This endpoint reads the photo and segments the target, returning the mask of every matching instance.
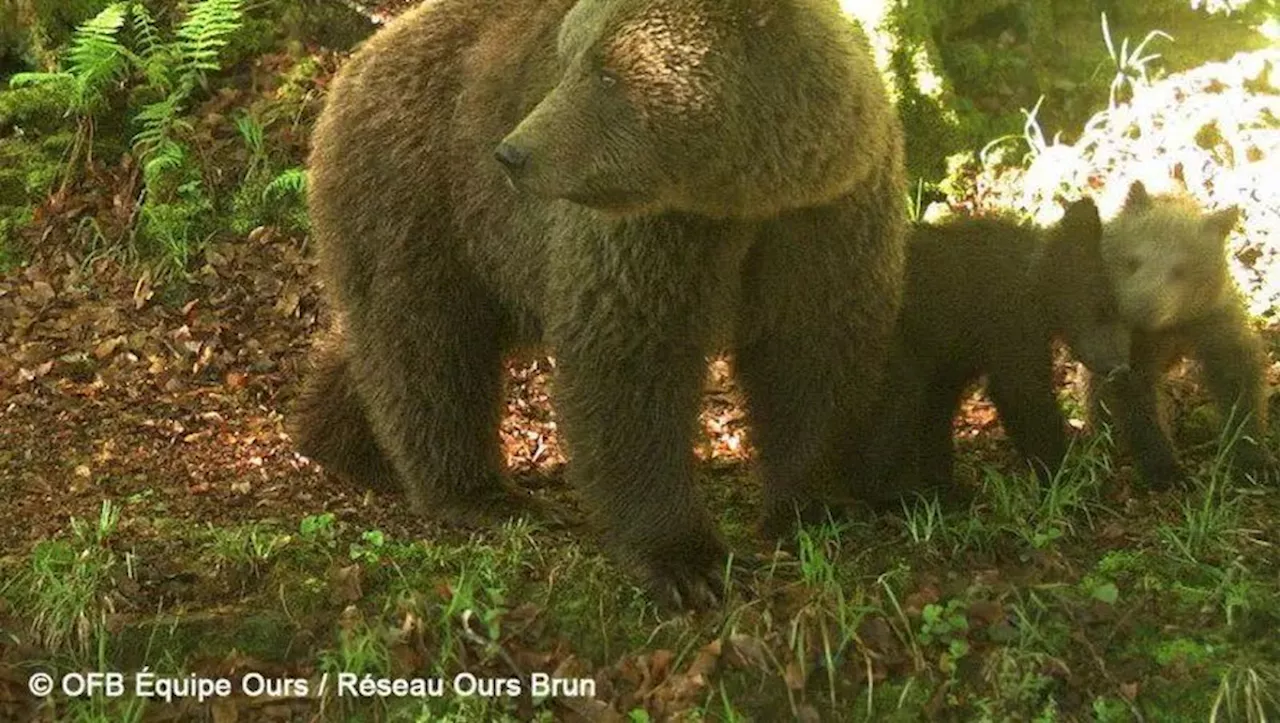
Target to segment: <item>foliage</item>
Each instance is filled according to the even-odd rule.
[[[142,241],[144,255],[157,255],[162,269],[181,272],[212,226],[209,217],[215,206],[186,140],[193,128],[183,115],[198,90],[205,85],[208,74],[220,70],[220,53],[243,22],[243,0],[198,0],[168,38],[164,36],[144,3],[134,1],[112,2],[76,29],[59,71],[19,73],[10,80],[13,88],[46,87],[64,94],[66,111],[77,120],[77,143],[68,162],[68,176],[73,176],[90,155],[95,122],[107,103],[132,83],[137,97],[153,97],[130,114],[135,130],[130,146],[142,169],[142,189],[139,199],[137,238]]]
[[[236,127],[250,155],[243,179],[232,200],[231,230],[238,234],[247,234],[260,225],[271,224],[290,230],[306,230],[307,220],[302,201],[305,197],[306,173],[302,167],[291,167],[277,173],[272,169],[278,167],[265,140],[264,126],[248,113],[236,118]]]

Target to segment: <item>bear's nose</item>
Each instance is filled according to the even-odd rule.
[[[529,151],[525,149],[505,142],[498,145],[495,151],[495,157],[498,162],[501,163],[508,172],[517,172],[523,169],[527,165],[530,155]]]

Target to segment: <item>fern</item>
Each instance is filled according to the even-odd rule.
[[[10,85],[57,85],[60,102],[65,96],[67,109],[78,116],[77,147],[90,148],[94,116],[105,94],[115,86],[136,80],[148,101],[133,114],[135,132],[131,144],[143,171],[143,191],[138,201],[140,241],[155,245],[174,268],[182,268],[201,238],[205,224],[215,208],[184,139],[190,136],[191,124],[183,115],[196,89],[204,84],[208,74],[221,69],[220,54],[242,24],[245,0],[193,0],[185,17],[170,37],[163,37],[151,12],[138,0],[117,0],[77,28],[58,72],[17,74]],[[263,164],[265,145],[261,129],[245,125],[240,129]],[[69,170],[80,157],[73,148]],[[282,184],[280,194],[294,186]]]
[[[263,189],[263,201],[268,203],[288,195],[302,196],[305,192],[307,179],[305,169],[301,168],[291,168],[282,172]]]
[[[180,83],[194,85],[203,81],[206,73],[219,70],[218,56],[221,50],[229,41],[229,37],[241,27],[243,11],[243,0],[204,0],[193,6],[187,18],[179,27],[176,34],[181,60],[178,71]]]
[[[148,162],[155,152],[167,144],[175,142],[175,130],[190,129],[190,124],[183,120],[180,115],[182,103],[187,99],[180,92],[176,91],[162,100],[144,106],[134,115],[134,122],[142,129],[133,137],[132,144],[140,159],[144,164]]]
[[[229,35],[241,27],[243,0],[204,0],[193,5],[188,16],[179,26],[171,43],[160,44],[151,36],[142,56],[144,72],[154,84],[170,91],[164,99],[143,107],[134,118],[141,129],[133,138],[133,144],[145,164],[156,150],[172,139],[174,130],[181,126],[180,115],[193,89],[203,81],[206,72],[219,69],[218,53],[227,44]]]
[[[65,57],[65,70],[58,72],[18,73],[10,80],[11,87],[50,83],[68,85],[72,91],[72,110],[86,114],[96,105],[106,87],[114,80],[120,80],[127,74],[131,55],[120,41],[119,36],[134,2],[114,2],[77,28]]]
[[[136,64],[147,85],[170,91],[170,75],[172,71],[172,48],[160,40],[159,32],[153,17],[147,8],[140,3],[135,3],[133,11],[133,28],[137,45]]]
[[[111,81],[120,79],[128,70],[128,52],[118,38],[133,3],[119,2],[110,5],[76,30],[67,58],[68,70],[76,78],[81,101],[87,101],[93,96],[97,96]]]
[[[183,168],[187,161],[187,152],[185,146],[175,141],[165,138],[150,151],[148,160],[143,164],[143,178],[148,188],[155,188],[166,174]]]

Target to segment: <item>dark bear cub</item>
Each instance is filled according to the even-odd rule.
[[[521,513],[529,499],[505,481],[498,436],[506,355],[541,344],[558,361],[552,394],[569,463],[566,475],[585,494],[616,556],[634,565],[660,596],[675,603],[711,603],[728,554],[712,518],[696,498],[692,449],[707,355],[729,349],[747,400],[764,488],[766,524],[782,529],[798,508],[815,512],[840,487],[849,459],[841,447],[871,411],[901,301],[906,223],[901,131],[861,30],[829,0],[434,0],[406,12],[365,43],[338,72],[313,137],[308,204],[326,292],[344,324],[335,346],[323,348],[295,409],[293,428],[299,451],[346,478],[402,488],[416,510],[444,521],[480,521]]]
[[[1061,465],[1068,445],[1065,421],[1054,390],[1052,341],[1057,336],[1068,342],[1078,360],[1103,375],[1124,369],[1128,359],[1128,334],[1121,320],[1100,251],[1101,225],[1096,205],[1088,198],[1069,205],[1061,222],[1046,232],[1001,219],[977,218],[914,227],[909,239],[906,294],[880,409],[882,423],[876,433],[871,477],[879,483],[879,501],[896,498],[900,479],[910,488],[945,489],[952,477],[953,457],[952,423],[963,389],[985,373],[987,390],[1013,443],[1040,474],[1051,473]]]
[[[1252,326],[1243,300],[1231,281],[1226,263],[1225,242],[1239,215],[1235,207],[1207,214],[1190,197],[1180,194],[1150,195],[1141,182],[1132,183],[1120,214],[1106,225],[1102,248],[1125,322],[1132,328],[1131,374],[1104,381],[1090,380],[1091,411],[1095,420],[1113,419],[1121,441],[1131,449],[1137,469],[1149,486],[1160,489],[1185,480],[1161,411],[1158,389],[1162,376],[1185,355],[1199,361],[1207,386],[1218,404],[1225,423],[1224,438],[1232,444],[1227,461],[1238,472],[1257,474],[1275,470],[1275,457],[1266,446],[1267,399],[1265,373],[1267,359],[1262,340]]]

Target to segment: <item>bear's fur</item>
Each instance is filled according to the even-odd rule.
[[[318,355],[318,368],[303,391],[294,427],[298,449],[335,473],[372,483],[391,475],[417,510],[444,520],[519,513],[520,499],[504,482],[497,433],[506,353],[544,343],[558,361],[553,397],[570,461],[568,473],[598,513],[614,552],[636,565],[660,595],[680,604],[708,603],[727,552],[693,490],[692,443],[707,353],[730,348],[748,401],[765,489],[765,529],[778,530],[838,486],[845,430],[866,424],[901,299],[905,213],[901,131],[859,30],[831,0],[438,0],[409,11],[374,36],[341,68],[314,134],[308,204],[330,302],[342,313],[341,349]]]
[[[1188,355],[1201,363],[1206,383],[1228,424],[1225,438],[1234,442],[1229,459],[1238,471],[1258,474],[1274,467],[1274,458],[1265,446],[1267,413],[1265,381],[1266,354],[1261,339],[1251,325],[1245,305],[1230,278],[1225,259],[1225,242],[1239,215],[1235,207],[1207,214],[1186,194],[1150,195],[1141,181],[1131,184],[1122,210],[1104,228],[1103,251],[1123,316],[1132,328],[1132,374],[1105,381],[1090,380],[1090,406],[1094,422],[1113,418],[1121,441],[1130,447],[1139,473],[1154,489],[1185,481],[1161,412],[1158,389],[1161,378],[1176,361]]]
[[[947,493],[953,466],[953,419],[964,387],[985,374],[989,394],[1012,441],[1039,474],[1053,473],[1063,461],[1068,444],[1065,422],[1056,397],[1053,374],[1053,339],[1062,338],[1085,365],[1105,375],[1126,368],[1130,337],[1120,317],[1101,254],[1101,223],[1095,203],[1087,198],[1070,205],[1060,223],[1044,231],[999,218],[973,218],[914,226],[909,239],[906,295],[886,379],[872,454],[879,502],[894,501],[903,490],[933,489]]]

